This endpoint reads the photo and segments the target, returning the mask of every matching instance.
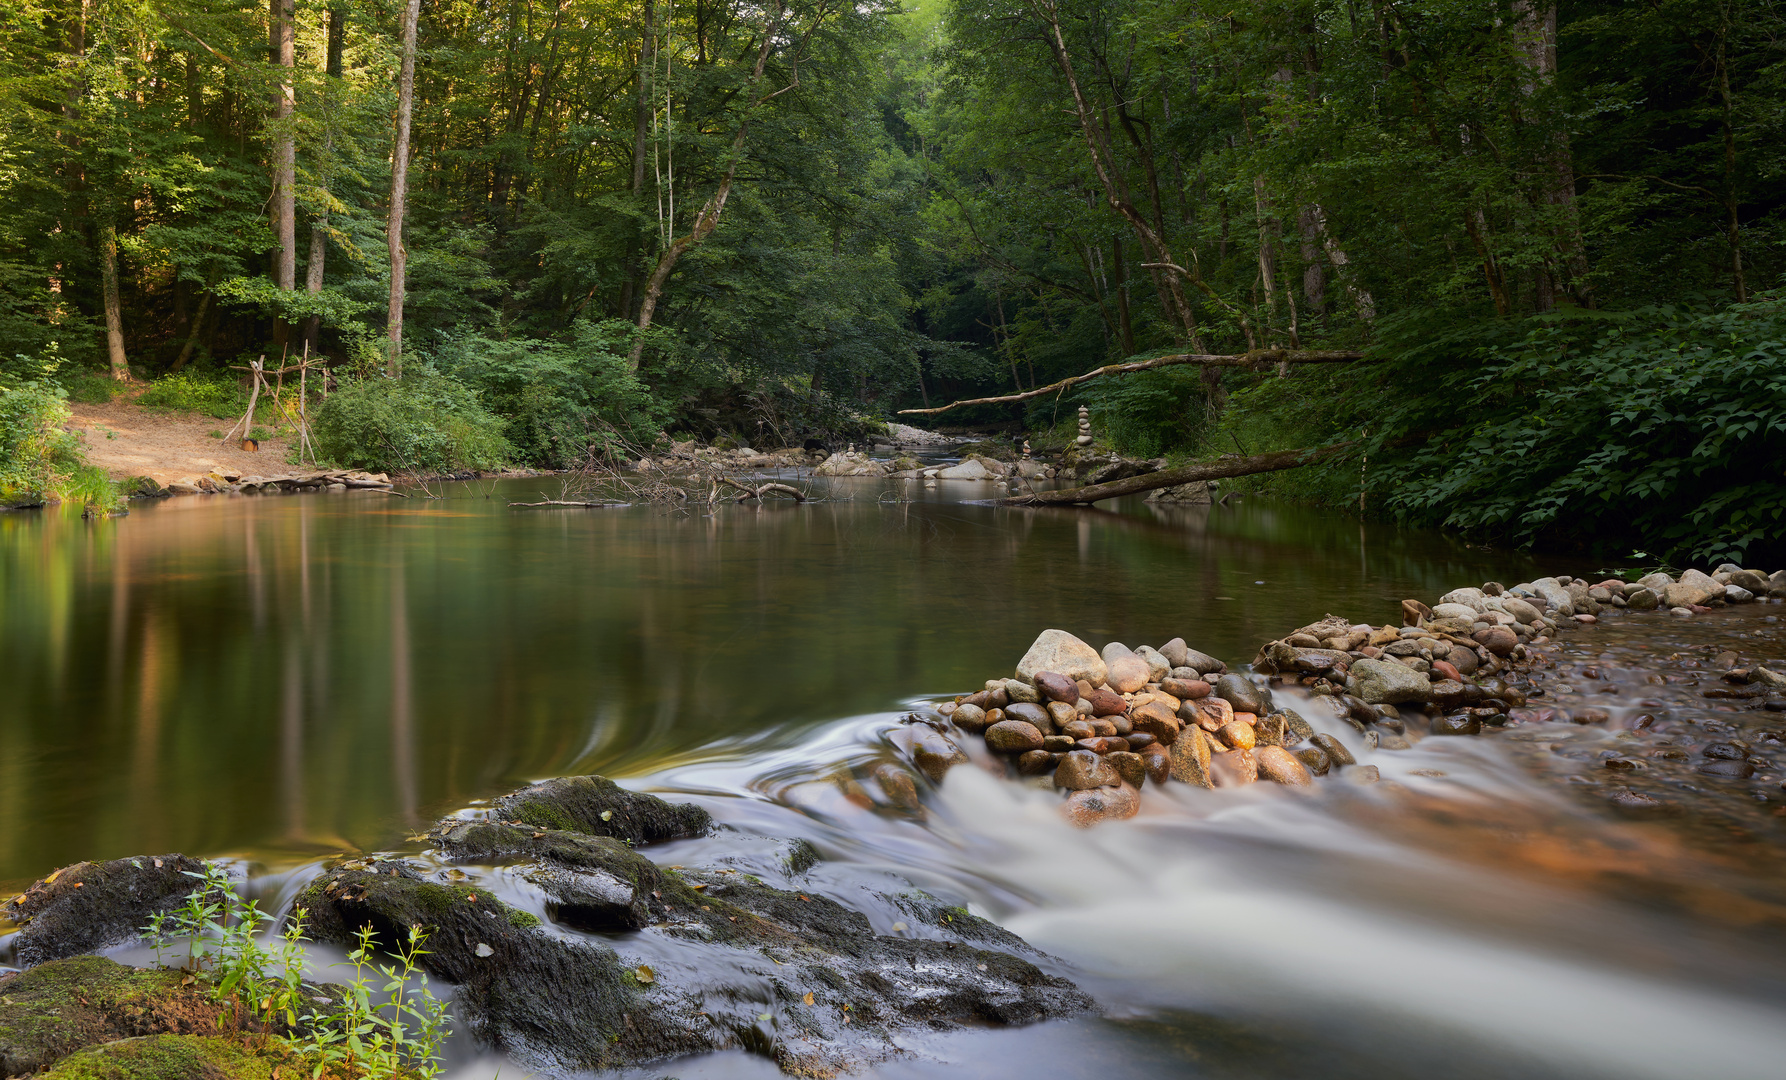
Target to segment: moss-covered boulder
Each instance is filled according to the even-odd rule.
[[[0,907],[0,915],[22,926],[15,941],[20,966],[30,967],[47,961],[89,953],[137,938],[154,913],[178,907],[199,884],[191,874],[204,872],[203,861],[177,854],[78,863],[52,873]]]
[[[498,801],[493,808],[497,819],[546,829],[569,830],[636,843],[648,843],[702,836],[713,826],[709,813],[693,805],[669,803],[649,794],[631,792],[600,776],[578,776],[553,779],[525,788]]]
[[[536,786],[496,803],[488,820],[447,819],[425,834],[449,863],[510,866],[545,895],[547,914],[564,929],[551,930],[477,886],[457,882],[457,871],[398,860],[358,861],[337,866],[305,889],[296,902],[310,911],[309,932],[318,940],[347,944],[360,926],[371,926],[387,946],[405,939],[412,924],[433,927],[422,962],[431,976],[457,984],[458,1011],[475,1037],[541,1072],[574,1072],[631,1067],[681,1054],[741,1048],[768,1055],[793,1074],[830,1075],[895,1055],[905,1032],[962,1025],[1027,1023],[1088,1012],[1094,1004],[1068,982],[1045,973],[1021,954],[1035,955],[1021,940],[993,924],[917,892],[890,899],[924,929],[910,937],[877,934],[867,917],[828,898],[777,888],[733,869],[682,870],[659,866],[618,838],[659,838],[709,827],[704,813],[626,792],[594,777]],[[806,844],[786,866],[795,873],[808,869],[816,853]]]
[[[309,1077],[317,1062],[292,1051],[283,1041],[263,1036],[237,1037],[162,1034],[114,1041],[71,1055],[42,1076],[39,1080],[279,1080],[283,1077]]]
[[[216,1033],[222,1028],[250,1027],[236,1010],[210,1001],[201,987],[177,970],[131,968],[102,957],[83,956],[46,962],[30,969],[0,978],[0,1077],[15,1077],[35,1073],[84,1048],[124,1038],[164,1033]]]

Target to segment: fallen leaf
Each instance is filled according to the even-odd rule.
[[[475,949],[475,955],[481,958],[485,958],[494,954],[494,949],[486,943],[479,942]]]
[[[699,890],[707,888],[707,883],[695,883],[690,886],[692,889]]]
[[[534,832],[531,837],[535,839],[543,838],[545,834],[544,832]]]
[[[613,810],[604,810],[600,815],[600,819],[605,822],[613,820]]]
[[[477,897],[475,893],[468,893],[467,897],[468,901],[474,903],[477,901]]]
[[[636,968],[634,973],[638,981],[643,984],[651,984],[655,982],[655,974],[652,968],[646,965],[641,965]]]
[[[803,1004],[810,1006],[815,1004],[814,994],[809,991],[804,994],[802,1000]]]
[[[799,898],[802,902],[811,902],[809,897],[808,897],[803,894],[797,894]]]

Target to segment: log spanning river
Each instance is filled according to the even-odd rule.
[[[917,887],[1018,932],[1100,1004],[1100,1017],[918,1037],[873,1074],[888,1077],[1655,1077],[1779,1078],[1786,1054],[1786,793],[1667,772],[1712,737],[1756,743],[1759,711],[1737,715],[1700,693],[1718,652],[1764,662],[1786,659],[1776,604],[1734,607],[1689,618],[1616,615],[1556,642],[1546,701],[1611,716],[1597,725],[1557,723],[1540,708],[1509,729],[1377,751],[1293,688],[1277,694],[1377,765],[1386,784],[1160,790],[1134,819],[1076,831],[1050,795],[961,766],[915,808],[863,799],[846,780],[893,758],[902,716],[1006,675],[1043,627],[1139,647],[1178,637],[1240,669],[1264,642],[1331,614],[1398,624],[1399,602],[1473,585],[1595,570],[1252,499],[1218,507],[1121,504],[1098,510],[1016,510],[977,505],[979,482],[817,481],[829,500],[680,514],[658,508],[513,510],[506,503],[553,493],[553,480],[448,485],[438,501],[368,492],[166,500],[99,523],[56,512],[0,515],[0,894],[72,861],[169,852],[235,860],[270,906],[338,854],[418,850],[410,837],[439,818],[545,777],[596,772],[710,811],[720,830],[650,850],[659,864],[718,865],[769,875],[791,839],[809,840],[820,856],[798,885],[865,912],[878,934],[915,934],[884,895]],[[1681,794],[1671,812],[1631,815],[1606,798],[1613,756]],[[769,1077],[774,1062],[741,1049],[650,1067],[639,1076]],[[449,1046],[451,1076],[478,1080],[526,1071],[460,1037]],[[511,871],[467,866],[466,875],[514,906],[552,914]],[[623,955],[674,968],[681,956],[647,932],[606,936]]]

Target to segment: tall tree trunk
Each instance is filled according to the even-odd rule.
[[[643,17],[638,64],[635,76],[636,86],[631,191],[636,202],[643,191],[650,122],[654,109],[652,88],[656,51],[655,0],[644,0]],[[636,236],[629,241],[626,274],[621,286],[619,313],[621,318],[633,318],[633,301],[639,270]]]
[[[645,344],[645,336],[668,277],[682,255],[709,235],[718,224],[733,185],[753,112],[765,99],[756,95],[780,26],[764,26],[751,77],[746,89],[751,98],[745,114],[741,119],[733,141],[727,167],[718,185],[698,213],[689,233],[672,241],[663,253],[646,284],[636,325],[639,331],[628,357],[629,370],[637,372]],[[777,0],[775,12],[777,22],[785,9],[785,5]]]
[[[99,252],[107,342],[111,377],[118,382],[129,381],[130,375],[124,344],[118,279],[116,226],[107,223],[99,231]]]
[[[347,10],[342,3],[330,5],[325,62],[325,79],[322,90],[324,141],[319,179],[322,190],[322,206],[312,219],[308,257],[306,263],[306,290],[313,295],[320,294],[324,284],[329,216],[330,182],[333,170],[334,118],[332,109],[334,89],[342,76],[345,29]],[[319,350],[320,315],[311,315],[306,321],[304,340],[307,353],[314,356]]]
[[[1121,234],[1113,237],[1113,256],[1111,268],[1116,280],[1115,290],[1116,294],[1121,348],[1125,357],[1133,355],[1136,349],[1130,300],[1127,285],[1128,281],[1124,259],[1124,246]]]
[[[403,243],[403,225],[406,207],[410,133],[412,121],[415,59],[420,0],[407,0],[402,28],[402,52],[387,238],[390,262],[389,298],[387,311],[389,348],[387,374],[394,378],[401,374],[401,356],[406,259],[406,250]]]
[[[293,0],[269,0],[269,27],[272,62],[279,68],[273,111],[273,162],[272,221],[277,247],[275,262],[275,284],[282,292],[295,289],[296,248],[295,203],[295,134],[294,130],[295,94],[293,72],[295,65],[295,43],[293,21]],[[288,332],[286,321],[280,317],[275,326],[275,350],[283,354]]]
[[[1570,141],[1567,132],[1557,128],[1551,135],[1540,172],[1543,202],[1554,209],[1558,220],[1552,228],[1560,273],[1553,273],[1547,266],[1539,269],[1540,310],[1549,310],[1558,277],[1579,306],[1593,306],[1586,249],[1575,201],[1575,181]],[[1520,16],[1518,24],[1521,50],[1532,73],[1527,93],[1554,86],[1557,74],[1557,12],[1555,2],[1540,3],[1535,0],[1516,0],[1514,10]]]

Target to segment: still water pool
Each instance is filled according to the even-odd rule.
[[[1328,784],[1311,800],[1271,790],[1151,798],[1141,818],[1082,834],[1064,826],[1042,795],[959,768],[916,815],[861,809],[823,777],[888,753],[886,736],[913,698],[968,691],[1009,670],[1040,628],[1059,626],[1094,642],[1159,643],[1174,636],[1238,665],[1263,641],[1331,612],[1385,622],[1401,598],[1579,568],[1256,499],[1211,508],[1129,504],[1091,511],[999,509],[971,504],[978,485],[832,480],[826,501],[679,514],[647,506],[606,510],[510,509],[509,500],[538,498],[539,480],[449,486],[438,501],[370,493],[169,500],[102,523],[56,513],[0,515],[0,885],[18,886],[68,861],[177,850],[250,862],[277,888],[285,873],[341,851],[394,850],[435,817],[541,777],[593,771],[702,803],[730,832],[651,853],[662,862],[720,857],[731,834],[809,838],[825,857],[806,886],[859,906],[868,889],[910,882],[1002,922],[1048,952],[1108,1009],[1102,1019],[938,1037],[880,1076],[1779,1076],[1786,1072],[1786,918],[1778,835],[1711,860],[1683,833],[1622,821],[1565,794],[1497,740],[1428,740],[1383,772],[1411,774],[1394,799]],[[773,1064],[737,1053],[674,1063],[640,1076],[771,1076]],[[521,1070],[457,1045],[453,1067],[468,1079]],[[867,908],[884,933],[896,914]],[[1692,888],[1631,887],[1686,878]]]

